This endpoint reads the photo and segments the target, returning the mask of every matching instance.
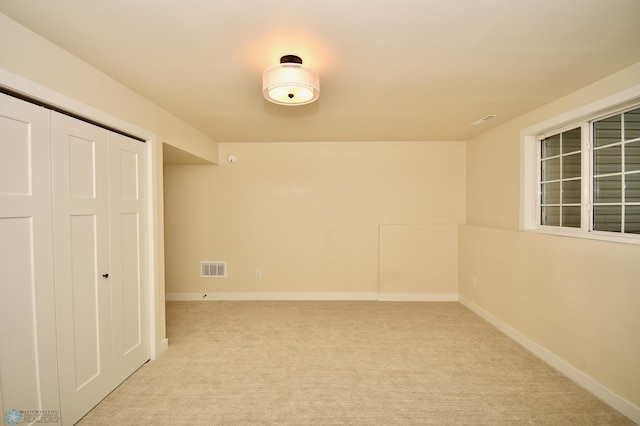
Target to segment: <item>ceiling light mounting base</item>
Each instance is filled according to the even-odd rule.
[[[299,56],[295,55],[285,55],[280,58],[280,62],[281,64],[286,63],[295,63],[303,65],[302,64],[302,60]]]

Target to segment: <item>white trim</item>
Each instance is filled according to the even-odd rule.
[[[457,293],[447,294],[414,294],[392,293],[385,294],[380,294],[378,299],[379,301],[400,302],[455,302],[459,301],[459,297]]]
[[[459,299],[458,294],[389,294],[367,293],[231,293],[204,292],[200,293],[166,293],[166,301],[283,301],[377,301],[400,302],[457,302]]]
[[[579,370],[544,347],[533,341],[509,325],[477,305],[461,296],[460,297],[460,303],[475,313],[539,358],[582,387],[636,423],[640,424],[640,408],[628,401]]]
[[[523,131],[521,135],[520,158],[520,217],[519,224],[520,230],[535,230],[537,226],[537,195],[538,191],[537,184],[537,151],[538,147],[536,133],[526,133]]]
[[[458,293],[411,294],[397,293],[377,294],[379,293],[215,293],[211,292],[207,293],[166,293],[166,300],[171,302],[184,301],[195,302],[229,300],[343,300],[393,302],[458,302]]]
[[[159,336],[158,321],[158,310],[162,301],[159,293],[158,284],[159,277],[162,271],[156,271],[157,261],[159,258],[158,250],[156,226],[158,222],[157,212],[154,207],[158,205],[157,185],[155,185],[157,173],[157,149],[158,145],[154,141],[148,140],[147,145],[147,219],[148,269],[149,267],[148,276],[149,283],[148,290],[149,312],[148,310],[149,324],[149,336],[150,340],[149,355],[151,360],[155,360],[168,349],[168,345],[163,349],[163,344],[159,339],[166,336]]]
[[[158,354],[161,354],[166,352],[167,351],[168,351],[169,346],[169,342],[168,338],[164,338],[159,342],[157,350]]]
[[[200,293],[167,293],[165,296],[167,301],[378,301],[378,293],[232,293],[202,292]]]

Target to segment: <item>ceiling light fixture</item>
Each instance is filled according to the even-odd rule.
[[[263,94],[266,99],[276,104],[293,106],[309,104],[319,98],[319,77],[317,72],[311,68],[302,64],[302,59],[294,55],[286,55],[281,57],[280,64],[274,65],[266,69],[263,74]]]

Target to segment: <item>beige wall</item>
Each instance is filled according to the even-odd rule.
[[[468,141],[467,148],[467,225],[461,227],[459,264],[460,296],[476,305],[631,403],[640,406],[640,311],[640,246],[538,234],[519,231],[520,130],[640,84],[640,63],[610,77]],[[471,284],[475,275],[478,287]]]
[[[379,282],[379,226],[385,224],[460,224],[464,221],[465,142],[359,142],[354,143],[254,143],[220,144],[221,165],[217,166],[167,166],[165,172],[166,248],[167,257],[167,293],[208,293],[211,298],[213,293],[325,294],[341,294],[347,297],[377,297]],[[229,276],[225,279],[199,278],[199,261],[228,261]],[[443,289],[423,280],[423,284],[412,287],[410,291],[422,294],[457,292],[457,285]],[[430,242],[434,247],[449,243],[456,230],[439,234]],[[425,241],[403,240],[404,247],[388,246],[386,251],[389,255]],[[449,272],[457,276],[457,259],[449,263]],[[225,160],[229,154],[237,155],[237,163],[231,164]],[[262,269],[262,278],[255,278],[255,269]],[[390,293],[404,293],[406,289],[390,289]]]
[[[458,295],[458,224],[399,224],[397,225],[381,225],[379,229],[379,291],[381,300],[412,300],[457,301]]]

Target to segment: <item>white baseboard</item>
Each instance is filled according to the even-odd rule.
[[[158,353],[156,354],[160,355],[168,351],[169,343],[169,341],[167,337],[160,342],[158,349]]]
[[[215,293],[167,293],[165,296],[167,301],[288,301],[361,301],[416,302],[457,302],[459,299],[457,294],[395,294],[391,293],[387,294],[369,293]]]
[[[212,292],[210,293],[166,293],[165,297],[167,301],[353,301],[374,301],[378,300],[378,293],[216,293]]]
[[[495,317],[487,311],[470,301],[460,296],[459,301],[466,307],[484,319],[506,335],[517,342],[542,360],[624,415],[634,422],[640,425],[640,407],[633,404],[588,376],[542,346],[531,340],[501,320]]]
[[[388,293],[386,294],[379,294],[378,299],[379,301],[396,302],[457,302],[459,298],[458,294],[416,294]]]

